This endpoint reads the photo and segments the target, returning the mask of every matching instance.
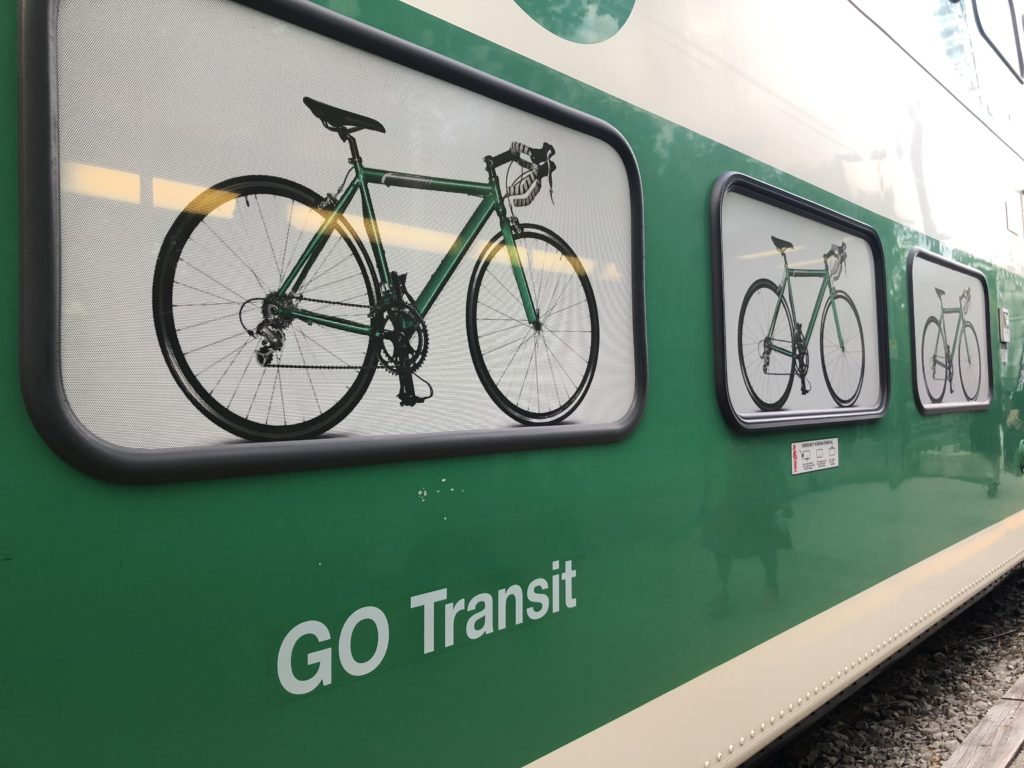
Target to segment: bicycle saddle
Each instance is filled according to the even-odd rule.
[[[304,97],[303,101],[313,114],[327,125],[331,130],[345,130],[366,129],[384,133],[386,129],[376,120],[317,101],[309,97]]]
[[[771,239],[776,248],[781,251],[787,249],[791,249],[795,246],[791,243],[771,235]]]
[[[944,296],[945,292],[945,291],[936,287],[935,289],[934,289],[937,295],[940,299]]]

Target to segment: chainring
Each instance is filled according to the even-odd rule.
[[[413,373],[421,368],[428,354],[429,340],[425,321],[414,306],[405,302],[397,302],[379,310],[383,336],[378,355],[380,366],[387,371],[395,375],[403,375]]]

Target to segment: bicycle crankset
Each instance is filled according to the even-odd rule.
[[[382,327],[382,342],[378,356],[381,367],[393,374],[403,376],[414,373],[422,366],[426,358],[429,344],[426,324],[419,312],[413,305],[400,301],[379,310]]]

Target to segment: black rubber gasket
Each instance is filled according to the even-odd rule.
[[[998,57],[1020,83],[1024,83],[1024,55],[1022,51],[1020,35],[1018,27],[1018,18],[1013,0],[1008,0],[1009,19],[1003,21],[1013,28],[1016,58],[1016,64],[1012,63],[1001,49],[988,34],[982,21],[978,6],[977,0],[971,0],[975,20],[980,34]]]
[[[120,447],[95,437],[74,415],[63,390],[59,355],[60,227],[56,68],[56,25],[59,0],[21,0],[19,23],[20,266],[19,361],[22,393],[31,421],[49,446],[70,464],[93,475],[118,482],[155,482],[461,455],[612,442],[626,438],[636,426],[645,407],[648,380],[644,305],[643,206],[640,174],[633,152],[622,135],[610,124],[303,0],[233,0],[273,17],[451,83],[604,141],[616,150],[625,167],[630,195],[634,363],[635,377],[634,397],[626,416],[617,422],[600,425],[570,424],[389,437],[325,438],[278,443],[233,443],[177,449],[138,450]]]
[[[921,413],[926,415],[930,414],[986,410],[991,406],[993,387],[991,324],[990,316],[991,312],[989,288],[985,275],[979,270],[953,261],[923,249],[916,247],[910,250],[907,259],[907,279],[911,364],[911,384],[916,404]],[[915,316],[913,266],[919,258],[945,268],[959,272],[979,281],[983,288],[985,308],[984,314],[985,322],[984,332],[988,380],[988,397],[971,402],[933,403],[919,391],[917,373],[918,357],[917,331],[914,321]]]
[[[884,281],[885,267],[881,241],[875,230],[863,223],[803,198],[738,172],[730,172],[719,177],[712,188],[710,204],[714,370],[716,394],[721,412],[731,427],[744,432],[871,421],[881,419],[887,411],[890,396],[890,369],[888,351],[887,295]],[[776,411],[746,416],[736,411],[729,396],[726,367],[722,234],[722,215],[724,199],[730,193],[740,194],[861,238],[868,243],[874,262],[877,341],[880,396],[878,404],[869,408],[833,408],[792,412]]]

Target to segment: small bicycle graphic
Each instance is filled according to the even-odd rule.
[[[822,257],[826,267],[818,269],[790,268],[785,251],[794,248],[792,243],[773,236],[771,240],[783,258],[784,272],[781,286],[766,278],[756,280],[748,289],[741,305],[738,327],[738,351],[743,381],[750,396],[760,409],[768,411],[781,409],[789,396],[795,375],[799,375],[802,395],[811,391],[807,379],[810,362],[808,344],[824,300],[819,346],[825,383],[833,400],[843,408],[855,402],[862,388],[865,366],[864,336],[858,312],[850,295],[833,287],[846,266],[846,244],[832,245]],[[796,314],[792,284],[793,278],[820,278],[821,283],[806,330],[802,324],[794,321]]]
[[[218,426],[249,441],[313,437],[338,424],[361,399],[378,367],[398,376],[400,404],[414,406],[430,397],[434,390],[418,373],[428,353],[427,314],[492,214],[497,214],[500,232],[491,238],[476,261],[469,283],[466,313],[467,339],[473,366],[488,396],[509,417],[524,424],[545,425],[562,421],[581,404],[594,378],[599,346],[598,313],[592,286],[579,258],[560,236],[543,226],[522,223],[505,207],[529,205],[555,169],[549,143],[537,150],[515,142],[507,152],[483,158],[488,180],[482,183],[409,174],[364,167],[353,133],[363,129],[384,133],[378,121],[307,98],[303,101],[324,126],[348,144],[351,169],[336,193],[322,196],[295,182],[270,176],[245,176],[224,181],[204,191],[179,214],[163,241],[154,277],[153,306],[158,341],[172,375],[190,401]],[[468,195],[481,200],[418,296],[411,296],[404,276],[389,267],[370,193],[373,184]],[[357,193],[360,198],[370,251],[344,214]],[[523,170],[502,188],[496,169],[514,163]],[[426,396],[416,394],[414,377],[429,387]]]
[[[940,316],[931,316],[926,320],[921,337],[921,362],[926,391],[931,402],[936,403],[943,401],[947,391],[951,394],[953,390],[954,368],[953,360],[955,356],[962,390],[967,401],[973,401],[978,397],[981,380],[981,354],[978,336],[972,324],[966,318],[971,299],[970,287],[964,289],[955,308],[945,308],[943,301],[945,291],[936,287],[935,291],[940,304]],[[945,315],[957,315],[956,325],[950,345],[944,321]]]

